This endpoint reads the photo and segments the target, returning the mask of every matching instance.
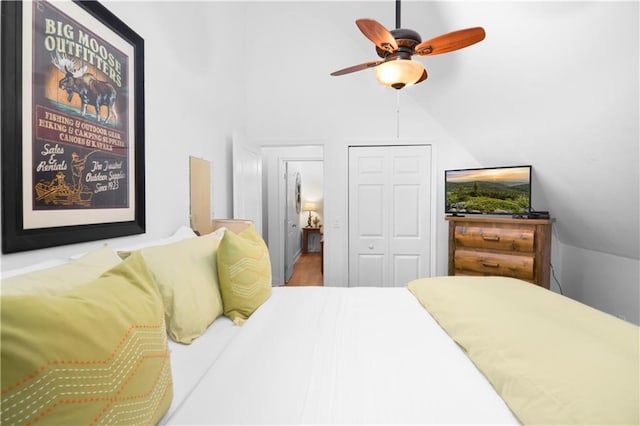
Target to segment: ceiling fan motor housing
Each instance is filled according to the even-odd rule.
[[[391,52],[381,49],[376,46],[376,51],[379,57],[384,58],[396,53],[407,53],[411,56],[414,52],[414,47],[423,41],[420,36],[415,30],[398,28],[390,31],[390,32],[396,40],[398,47],[397,52]]]

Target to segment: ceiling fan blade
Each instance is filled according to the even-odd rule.
[[[481,27],[475,27],[456,31],[441,35],[432,39],[423,42],[414,47],[414,53],[422,56],[429,55],[434,55],[446,53],[466,47],[481,41],[485,38],[485,30]]]
[[[364,35],[381,49],[389,52],[393,52],[397,50],[398,46],[394,37],[385,27],[375,20],[369,19],[356,19],[356,24]]]
[[[332,76],[338,76],[370,68],[374,67],[384,62],[385,61],[373,61],[365,63],[364,63],[348,67],[331,73]]]

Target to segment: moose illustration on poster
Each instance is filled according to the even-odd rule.
[[[130,152],[129,117],[129,80],[127,64],[130,58],[93,32],[85,25],[79,23],[56,8],[54,3],[39,1],[33,3],[33,135],[32,146],[33,210],[100,209],[128,208],[131,202],[129,198],[131,181],[129,177]]]

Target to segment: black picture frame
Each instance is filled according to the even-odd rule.
[[[39,115],[31,112],[28,108],[39,107],[33,98],[23,100],[23,85],[36,80],[36,67],[23,71],[23,58],[28,57],[25,53],[23,43],[23,17],[24,9],[36,16],[35,7],[59,6],[58,2],[50,3],[39,0],[35,2],[3,1],[1,7],[1,39],[0,43],[2,62],[0,66],[2,143],[2,253],[11,253],[137,234],[145,233],[145,184],[144,57],[144,40],[101,4],[95,1],[65,1],[67,10],[78,10],[76,17],[93,17],[96,21],[87,18],[84,25],[81,19],[69,20],[88,33],[92,31],[126,45],[125,68],[128,84],[125,98],[127,126],[125,132],[126,148],[120,148],[127,152],[121,178],[115,178],[115,187],[123,180],[126,184],[124,195],[113,195],[118,202],[126,203],[126,208],[106,208],[99,206],[68,206],[48,205],[40,209],[59,209],[53,213],[45,210],[44,215],[53,214],[63,217],[63,224],[48,224],[46,216],[42,226],[25,225],[25,217],[40,198],[35,196],[36,160],[28,160],[29,171],[23,164],[23,150],[28,149],[32,156],[36,149],[36,136],[32,136],[25,140],[24,123],[28,120],[32,129],[37,126],[33,123]],[[98,197],[96,188],[83,187],[81,183],[78,189],[92,194],[94,202]],[[128,217],[111,220],[110,213],[125,210]],[[89,223],[74,222],[79,216],[87,216]],[[100,150],[96,149],[84,156],[85,163],[90,154],[101,155]],[[96,106],[95,119],[100,123],[100,110]],[[26,131],[29,135],[37,135],[40,129]],[[73,185],[68,181],[66,188],[75,189],[76,175]],[[84,114],[76,123],[87,119]],[[72,174],[66,170],[67,178]],[[63,99],[65,93],[60,90]],[[26,118],[24,111],[29,111]],[[35,34],[31,39],[36,40]]]

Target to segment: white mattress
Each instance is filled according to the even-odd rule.
[[[170,424],[306,424],[310,423],[371,424],[519,424],[516,419],[482,374],[405,288],[352,288],[298,287],[294,288],[274,288],[273,294],[227,342],[226,347],[201,361],[210,365],[185,400],[174,404],[165,419]],[[185,367],[180,360],[171,360],[175,384],[183,382],[181,376],[196,366]]]

